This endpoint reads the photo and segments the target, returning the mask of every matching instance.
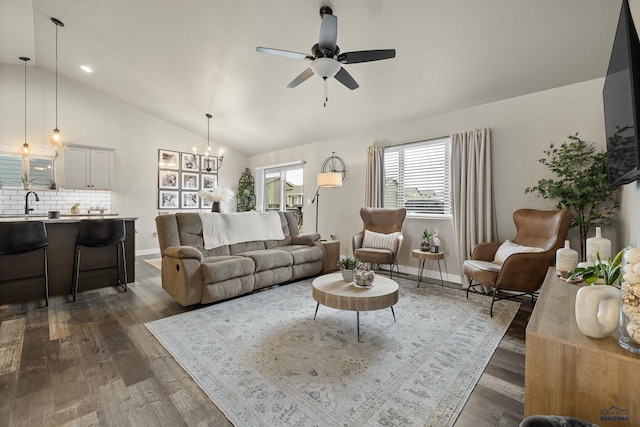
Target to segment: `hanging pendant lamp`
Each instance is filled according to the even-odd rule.
[[[27,156],[30,154],[30,147],[27,141],[27,62],[31,59],[27,57],[19,57],[20,60],[24,61],[24,78],[25,86],[24,84],[25,99],[24,106],[25,114],[25,118],[24,122],[25,126],[25,133],[24,142],[21,148],[22,155]]]
[[[204,169],[208,172],[213,173],[217,173],[222,164],[224,157],[222,150],[219,157],[211,156],[210,139],[210,120],[212,117],[212,115],[208,113],[204,114],[207,118],[207,150],[206,155],[203,156]]]
[[[62,142],[62,137],[59,130],[58,125],[58,27],[64,27],[64,25],[61,21],[57,19],[52,17],[51,20],[56,26],[55,59],[55,121],[55,128],[49,138],[49,145],[56,147],[61,146]]]

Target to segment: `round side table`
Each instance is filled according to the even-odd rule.
[[[422,279],[425,261],[428,260],[433,260],[437,261],[440,275],[441,282],[441,286],[444,287],[444,283],[440,264],[440,260],[444,260],[444,253],[442,252],[433,253],[433,252],[422,251],[421,249],[413,249],[412,252],[412,256],[419,259],[419,263],[418,288]]]

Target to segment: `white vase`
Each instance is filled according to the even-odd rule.
[[[568,273],[574,270],[578,265],[578,252],[570,247],[570,241],[565,239],[565,244],[564,248],[558,249],[556,253],[556,269],[559,273],[564,274]]]
[[[346,282],[353,282],[354,280],[354,274],[355,270],[342,269],[341,272],[343,279]]]
[[[577,325],[581,332],[586,335],[593,338],[603,338],[609,336],[617,329],[620,315],[620,291],[616,287],[608,285],[588,285],[580,288],[576,294],[575,309],[575,313]]]
[[[596,227],[596,233],[595,237],[588,238],[586,242],[586,261],[593,265],[597,262],[597,257],[599,253],[599,255],[601,260],[604,261],[608,260],[611,256],[611,242],[608,238],[603,238],[601,234],[601,227]]]

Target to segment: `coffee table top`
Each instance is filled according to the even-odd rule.
[[[319,303],[326,306],[342,310],[357,311],[367,311],[383,309],[393,306],[398,300],[398,292],[399,286],[395,281],[387,277],[376,274],[373,287],[365,288],[355,286],[353,282],[347,282],[342,279],[341,273],[333,273],[318,277],[312,281],[312,297]]]

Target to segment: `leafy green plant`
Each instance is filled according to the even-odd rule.
[[[345,256],[347,257],[341,258],[337,265],[340,269],[347,270],[354,270],[358,268],[362,263],[358,258],[350,256]]]
[[[614,220],[616,210],[619,206],[616,197],[616,190],[609,187],[607,174],[606,153],[597,151],[592,144],[587,143],[578,137],[577,133],[573,136],[569,136],[569,141],[564,143],[557,147],[552,143],[548,150],[543,151],[546,157],[537,160],[552,172],[552,178],[539,179],[536,186],[525,189],[525,193],[534,193],[545,199],[557,199],[556,209],[567,209],[571,211],[573,216],[571,225],[579,228],[579,232],[581,240],[581,254],[584,254],[587,236],[592,228],[609,224]]]
[[[38,178],[38,177],[30,179],[29,180],[28,173],[25,171],[20,174],[21,182],[24,184],[31,183],[37,180]]]
[[[605,285],[618,286],[622,276],[622,263],[623,251],[619,251],[613,260],[609,259],[605,262],[601,261],[599,253],[597,255],[597,260],[596,264],[592,266],[576,268],[568,277],[569,280],[574,279],[581,279],[588,284],[593,284],[599,279],[603,279]]]
[[[428,228],[425,228],[422,232],[421,237],[426,240],[430,239],[431,238],[433,234],[430,232],[429,232]]]

